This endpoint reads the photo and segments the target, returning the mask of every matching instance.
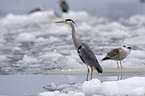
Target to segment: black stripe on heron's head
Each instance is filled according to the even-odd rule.
[[[76,26],[77,27],[76,23],[71,19],[66,19],[65,22],[69,21],[73,22]]]

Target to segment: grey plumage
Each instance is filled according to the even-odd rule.
[[[84,43],[81,43],[81,44],[78,50],[79,55],[81,59],[84,63],[86,63],[91,67],[95,67],[98,72],[98,73],[102,73],[103,71],[103,70],[98,61],[96,57],[89,47]]]

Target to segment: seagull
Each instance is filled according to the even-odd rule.
[[[102,61],[107,60],[113,60],[117,61],[117,68],[119,69],[118,61],[120,61],[120,65],[122,69],[123,68],[121,62],[122,60],[126,58],[131,51],[131,47],[130,47],[126,45],[123,45],[119,48],[114,49],[107,53],[106,57],[102,59]]]

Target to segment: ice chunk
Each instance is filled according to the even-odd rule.
[[[144,89],[145,87],[145,77],[131,77],[133,78],[129,78],[124,80],[117,81],[103,82],[102,84],[103,88],[103,92],[104,91],[106,95],[112,95],[110,96],[115,95],[131,95],[133,91],[135,96],[139,94],[140,92],[142,93],[140,94],[145,93],[145,91],[143,92],[143,87]],[[138,90],[139,90],[139,92],[135,92]],[[142,88],[138,88],[141,87],[142,87]]]
[[[70,92],[66,94],[67,93],[62,93],[58,91],[54,91],[56,92],[43,92],[38,95],[41,96],[86,96],[81,92]]]
[[[131,96],[136,96],[134,95],[139,96],[144,96],[145,92],[145,88],[144,87],[141,87],[133,89],[130,93]]]
[[[132,50],[129,56],[127,57],[131,57],[136,58],[134,57],[139,58],[145,58],[145,51],[139,50]]]
[[[85,94],[90,95],[97,94],[98,95],[103,94],[102,85],[100,80],[96,79],[93,79],[89,81],[85,81],[82,86],[82,90]]]
[[[145,20],[145,16],[143,15],[133,15],[135,16],[131,16],[128,21],[130,24],[144,24]]]
[[[46,60],[51,60],[54,61],[52,60],[56,61],[55,60],[60,58],[64,56],[63,55],[57,52],[48,52],[38,57],[41,59]]]
[[[18,42],[34,42],[36,38],[33,34],[27,33],[21,33],[21,35],[20,33],[16,39]]]
[[[33,58],[29,56],[25,55],[24,55],[23,59],[21,61],[29,63],[35,62],[39,61],[35,58]]]
[[[136,45],[141,44],[145,44],[144,39],[145,41],[145,36],[136,36],[138,37],[133,37],[125,40],[124,43],[127,44],[135,45],[138,44]]]
[[[66,62],[67,66],[64,68],[68,68],[69,70],[69,68],[74,69],[78,69],[79,67],[79,69],[84,67],[84,66],[80,64],[75,60],[77,59],[75,59],[70,56],[66,56],[65,59],[66,57]]]

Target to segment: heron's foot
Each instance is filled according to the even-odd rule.
[[[86,78],[86,81],[88,81],[88,78]]]

